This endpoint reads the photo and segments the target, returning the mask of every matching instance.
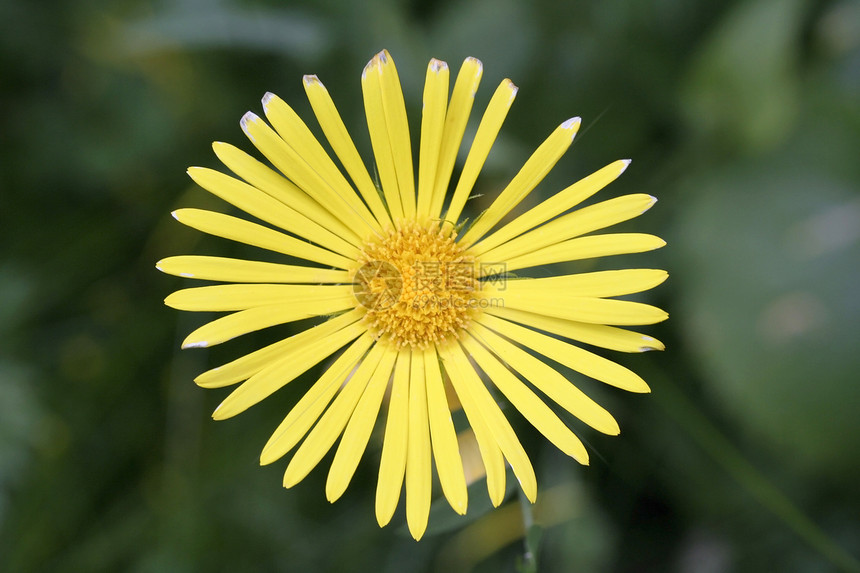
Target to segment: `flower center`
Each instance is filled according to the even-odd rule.
[[[434,223],[422,224],[410,222],[368,242],[359,259],[359,267],[354,277],[356,299],[367,311],[365,319],[378,337],[388,339],[399,348],[407,346],[423,348],[431,343],[457,337],[460,331],[468,326],[478,308],[478,286],[475,257],[464,254],[464,249]]]

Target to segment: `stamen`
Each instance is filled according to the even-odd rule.
[[[399,348],[405,347],[424,348],[432,343],[458,337],[460,331],[468,327],[479,308],[479,285],[475,257],[463,253],[464,249],[456,243],[449,233],[443,232],[437,223],[402,222],[399,227],[371,240],[363,249],[354,278],[356,299],[367,311],[365,321],[380,340],[387,340]]]

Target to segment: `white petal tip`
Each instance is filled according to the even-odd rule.
[[[573,129],[578,129],[581,123],[581,117],[574,117],[567,120],[561,124],[561,128],[566,130]]]
[[[322,86],[322,85],[317,75],[308,74],[303,76],[303,81],[307,86],[316,85]]]
[[[483,66],[483,65],[481,61],[479,59],[469,56],[471,57],[467,57],[465,61],[468,62],[474,63],[481,71]]]
[[[650,201],[647,206],[643,209],[642,213],[643,213],[650,209],[658,200],[657,198],[653,196],[648,196],[650,197]]]
[[[206,341],[198,341],[196,342],[184,343],[182,346],[183,349],[196,348],[203,348],[208,347],[209,343]],[[216,411],[217,413],[217,408]]]
[[[623,165],[619,174],[619,175],[625,171],[628,168],[632,161],[631,159],[624,159],[619,161],[624,164]]]
[[[277,97],[276,95],[271,92],[266,92],[262,98],[261,100],[263,108],[265,110],[272,99]]]
[[[249,139],[253,142],[255,142],[255,138],[250,132],[250,125],[258,121],[259,117],[251,111],[247,111],[242,117],[240,121],[240,126],[243,131]]]
[[[432,71],[437,73],[448,69],[448,64],[444,61],[433,58],[430,62],[429,66]]]
[[[171,212],[171,215],[174,219],[179,220],[178,211],[179,210],[175,210]]]

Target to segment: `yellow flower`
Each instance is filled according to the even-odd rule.
[[[464,60],[449,98],[448,64],[432,59],[426,73],[416,182],[405,104],[393,59],[383,50],[368,63],[361,78],[366,114],[380,185],[375,186],[326,89],[314,75],[304,77],[304,88],[322,130],[351,183],[294,111],[273,93],[262,98],[267,122],[250,112],[241,119],[242,130],[278,172],[229,144],[214,143],[215,153],[238,179],[207,168],[191,167],[188,174],[202,187],[270,226],[202,209],[178,209],[173,216],[194,229],[302,260],[298,265],[203,256],[175,256],[158,262],[161,272],[230,284],[183,289],[168,296],[165,304],[180,310],[232,312],[193,331],[182,348],[209,346],[274,325],[311,318],[317,325],[196,377],[200,387],[215,388],[242,383],[214,410],[214,419],[227,419],[254,405],[343,348],[290,412],[262,450],[261,464],[270,464],[300,444],[285,472],[284,487],[300,482],[341,437],[327,478],[326,495],[331,502],[341,497],[356,469],[388,393],[375,514],[381,527],[391,521],[405,480],[407,523],[416,540],[424,534],[430,508],[433,460],[444,495],[456,512],[466,513],[467,485],[444,386],[450,383],[474,433],[486,471],[489,497],[498,506],[505,492],[505,463],[510,465],[528,499],[536,500],[536,479],[530,461],[496,400],[502,396],[559,449],[585,465],[589,457],[582,443],[546,403],[547,398],[603,434],[619,434],[615,419],[550,365],[549,360],[616,387],[646,393],[649,386],[633,372],[574,343],[627,352],[664,348],[658,340],[617,326],[653,324],[668,318],[663,310],[641,303],[610,298],[648,290],[666,280],[666,272],[652,269],[613,270],[537,278],[514,277],[508,273],[541,265],[656,249],[665,244],[656,236],[635,233],[597,234],[593,232],[643,214],[656,200],[642,193],[624,196],[570,211],[623,173],[630,161],[617,160],[501,225],[501,221],[537,186],[570,145],[581,121],[573,117],[555,129],[483,213],[468,227],[459,218],[518,89],[507,79],[500,84],[487,106],[449,201],[449,184],[483,67],[474,57]]]

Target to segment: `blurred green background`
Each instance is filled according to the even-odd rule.
[[[222,139],[250,150],[237,121],[269,89],[288,101],[316,128],[301,86],[301,75],[314,72],[325,82],[367,160],[369,151],[359,85],[360,70],[375,52],[387,47],[397,61],[413,126],[418,123],[424,69],[430,57],[446,60],[454,70],[468,54],[483,60],[485,73],[475,110],[482,110],[499,81],[509,76],[521,90],[478,186],[492,194],[559,122],[580,115],[584,125],[572,149],[535,193],[536,200],[618,158],[633,158],[632,167],[599,197],[644,191],[661,199],[651,212],[624,228],[657,233],[669,242],[661,251],[600,264],[667,268],[671,279],[647,298],[671,313],[671,321],[647,331],[667,342],[667,352],[617,357],[650,381],[652,395],[630,395],[573,378],[615,414],[624,432],[616,439],[581,430],[592,452],[592,466],[583,469],[525,427],[518,428],[536,464],[541,490],[532,535],[541,571],[800,572],[859,570],[860,537],[860,3],[856,1],[766,0],[448,1],[88,0],[45,2],[0,0],[0,526],[0,571],[514,571],[523,554],[522,519],[515,493],[501,510],[483,514],[487,491],[476,483],[466,520],[434,512],[427,537],[417,544],[405,532],[402,506],[389,527],[379,530],[372,515],[378,449],[372,445],[345,497],[332,506],[324,500],[327,461],[290,492],[280,487],[283,462],[259,468],[260,447],[313,376],[306,376],[240,417],[216,424],[208,416],[227,392],[196,389],[193,376],[291,330],[249,336],[213,350],[178,351],[179,341],[206,318],[164,308],[162,298],[185,282],[157,273],[154,262],[173,254],[236,254],[238,247],[183,228],[168,213],[179,206],[223,208],[186,178],[187,165],[218,166],[209,142]]]

